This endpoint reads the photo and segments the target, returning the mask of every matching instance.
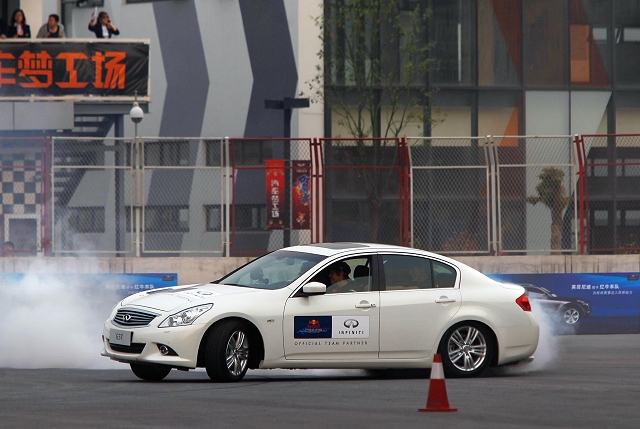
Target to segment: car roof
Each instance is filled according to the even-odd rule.
[[[365,251],[369,250],[375,252],[385,251],[396,252],[405,252],[417,254],[423,256],[428,256],[448,261],[460,265],[461,263],[445,256],[418,249],[394,245],[369,243],[351,242],[334,242],[332,243],[322,243],[299,245],[286,248],[282,250],[287,250],[331,256],[343,253],[349,253],[349,251]]]

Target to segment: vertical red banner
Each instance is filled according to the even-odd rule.
[[[311,172],[311,165],[310,161],[292,161],[292,187],[291,191],[292,207],[292,229],[297,230],[310,229],[310,212],[311,190],[311,182],[310,178]]]
[[[283,229],[284,227],[285,187],[285,172],[284,168],[285,164],[284,160],[266,160],[266,182],[267,204],[267,229]]]

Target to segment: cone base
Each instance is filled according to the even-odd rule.
[[[417,410],[420,412],[456,412],[459,410],[456,408],[445,408],[441,409],[429,408],[424,408]]]

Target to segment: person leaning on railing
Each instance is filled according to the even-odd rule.
[[[13,13],[10,24],[7,29],[7,38],[31,38],[30,26],[26,22],[26,17],[22,9],[16,9]]]
[[[89,31],[94,32],[97,38],[110,38],[114,35],[119,35],[120,33],[116,26],[112,23],[109,16],[107,12],[102,11],[98,14],[97,21],[93,13],[88,26]]]
[[[59,24],[59,16],[56,14],[49,15],[47,23],[43,24],[40,28],[36,37],[39,38],[65,38],[64,26],[61,24]]]

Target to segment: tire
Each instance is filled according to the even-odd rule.
[[[478,376],[483,373],[491,363],[495,352],[495,344],[492,335],[487,327],[481,324],[474,322],[464,322],[450,328],[445,334],[438,349],[441,356],[445,373],[448,377],[461,378],[466,378]]]
[[[248,369],[250,357],[250,334],[245,324],[238,321],[234,321],[230,320],[222,323],[214,328],[209,334],[207,341],[205,355],[205,365],[208,376],[212,381],[221,382],[236,382],[241,381]]]
[[[171,371],[171,367],[163,365],[151,364],[146,364],[130,363],[131,370],[137,377],[143,380],[150,381],[160,381],[164,379]]]
[[[561,309],[561,321],[564,326],[577,327],[581,321],[582,315],[581,311],[576,307],[572,305],[568,305]]]

